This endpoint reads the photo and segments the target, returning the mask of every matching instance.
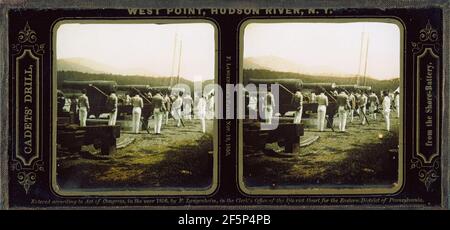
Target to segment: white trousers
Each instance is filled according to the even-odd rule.
[[[339,130],[343,132],[345,132],[346,125],[347,119],[347,111],[346,111],[344,106],[339,106],[338,110],[339,118]]]
[[[215,109],[214,105],[209,105],[207,110],[206,119],[214,119],[215,113]]]
[[[206,123],[205,119],[206,117],[206,113],[204,110],[203,112],[199,112],[197,115],[200,120],[202,128],[202,132],[205,133],[206,131]]]
[[[351,109],[349,113],[350,118],[350,122],[353,122],[354,113],[354,109]]]
[[[180,127],[181,123],[181,108],[176,108],[178,109],[173,109],[172,111],[172,115],[177,121],[177,127]]]
[[[319,105],[317,110],[318,118],[317,123],[317,127],[319,131],[323,131],[325,127],[325,122],[326,110],[326,106],[324,105]]]
[[[140,131],[140,125],[141,113],[142,111],[140,107],[133,107],[132,114],[132,132],[137,133],[141,132]]]
[[[191,110],[191,105],[186,105],[183,111],[184,116],[185,118],[190,120],[192,119],[191,115],[192,109]]]
[[[366,115],[365,117],[366,113],[366,106],[363,106],[359,108],[359,112],[358,112],[363,125],[366,123]]]
[[[400,105],[396,105],[396,108],[397,118],[401,117],[400,116]]]
[[[200,117],[201,122],[202,132],[205,133],[206,132],[206,128],[205,117],[201,118]]]
[[[87,114],[88,116],[87,108],[85,107],[80,107],[79,110],[79,116],[80,126],[84,127],[86,126]]]
[[[155,121],[154,126],[154,132],[158,134],[161,133],[162,120],[164,113],[165,112],[161,112],[159,109],[155,109],[153,114],[154,116]]]
[[[386,130],[389,131],[390,131],[390,110],[384,110],[383,112],[384,118],[386,125]]]
[[[165,125],[167,125],[169,120],[169,113],[167,110],[164,115],[165,121]]]
[[[266,123],[268,124],[272,124],[273,112],[273,108],[271,107],[266,107],[265,110],[265,115]]]
[[[375,103],[371,103],[370,107],[369,108],[369,112],[371,113],[371,117],[372,119],[376,119],[376,112],[375,114],[376,107]]]
[[[300,124],[301,122],[302,117],[302,113],[303,109],[302,108],[300,109],[299,110],[295,112],[294,121],[292,121],[296,124]]]
[[[116,125],[117,113],[117,107],[116,110],[113,112],[109,113],[109,118],[108,125],[110,126],[114,126]]]

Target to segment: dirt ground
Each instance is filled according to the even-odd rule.
[[[144,188],[166,188],[173,187],[196,188],[205,188],[211,185],[213,171],[213,153],[212,120],[207,120],[207,134],[202,134],[199,120],[185,121],[185,127],[176,127],[175,121],[171,120],[168,125],[163,127],[161,136],[153,134],[153,129],[150,129],[150,134],[144,131],[139,134],[121,132],[120,140],[134,138],[133,142],[122,149],[118,149],[116,154],[109,156],[102,156],[91,146],[83,146],[81,153],[75,154],[58,151],[57,166],[57,179],[59,186],[63,189],[98,188],[119,188],[123,189]]]
[[[391,185],[397,181],[398,173],[398,151],[399,129],[398,118],[391,117],[391,132],[386,131],[383,119],[379,114],[376,121],[369,119],[370,125],[362,125],[357,117],[353,123],[347,123],[347,132],[333,132],[330,128],[320,133],[311,127],[305,129],[305,136],[318,135],[319,139],[311,145],[301,148],[299,153],[293,157],[285,157],[255,154],[247,154],[244,158],[244,181],[248,187],[268,187],[275,188],[281,186],[323,186],[338,185],[342,186],[349,185]],[[277,151],[283,150],[275,144],[270,144],[265,147]]]

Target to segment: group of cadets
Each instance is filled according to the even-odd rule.
[[[161,127],[169,123],[169,116],[172,116],[176,121],[176,127],[184,126],[183,119],[192,120],[193,107],[195,106],[196,117],[200,120],[201,126],[201,130],[204,134],[206,131],[206,120],[209,113],[214,113],[208,110],[214,109],[214,94],[205,95],[201,95],[196,98],[195,103],[191,96],[180,91],[178,94],[169,96],[168,94],[163,95],[160,91],[153,95],[149,92],[146,96],[146,99],[153,105],[154,133],[157,134],[161,134]],[[122,100],[123,105],[132,105],[132,133],[139,133],[142,126],[142,112],[144,105],[144,101],[140,94],[136,93],[132,98],[127,93]],[[75,113],[78,109],[79,123],[80,126],[85,126],[90,108],[89,99],[84,88],[82,91],[82,95],[77,98],[72,98],[71,101],[70,110]],[[108,125],[112,126],[116,125],[119,100],[115,92],[111,91],[110,95],[107,95],[106,106],[109,116]]]
[[[400,96],[398,92],[390,93],[384,90],[380,98],[373,91],[367,94],[363,91],[349,92],[345,90],[341,90],[338,94],[337,90],[331,94],[337,105],[337,112],[339,119],[339,131],[346,132],[347,117],[351,123],[354,121],[354,113],[358,115],[362,125],[367,123],[368,119],[377,120],[377,112],[382,113],[386,126],[386,130],[390,132],[390,116],[391,108],[395,109],[397,118],[400,116]],[[170,114],[176,121],[176,127],[184,126],[183,119],[191,120],[194,106],[196,109],[196,118],[200,120],[202,132],[206,131],[205,119],[211,119],[211,116],[214,112],[214,94],[197,96],[195,102],[189,94],[184,95],[181,91],[176,95],[170,95],[159,92],[152,96],[150,93],[146,96],[150,99],[153,106],[154,130],[154,134],[161,134],[161,128],[163,124],[168,125]],[[126,94],[124,103],[133,106],[132,113],[132,133],[139,133],[142,126],[141,121],[144,104],[143,98],[137,93],[132,97]],[[329,98],[323,90],[317,95],[311,92],[310,101],[318,104],[317,109],[317,131],[324,131],[327,123],[326,120],[327,108],[329,105]],[[80,126],[86,126],[86,122],[90,108],[89,100],[86,94],[86,90],[82,90],[82,94],[75,103],[72,100],[71,111],[73,106],[77,106],[78,110]],[[116,123],[118,108],[118,98],[113,90],[108,97],[106,104],[109,114],[109,118],[108,125],[114,126]],[[263,106],[266,123],[271,124],[274,114],[275,103],[274,96],[269,88],[265,96]],[[297,124],[301,123],[303,111],[303,103],[304,99],[303,95],[300,91],[296,91],[293,95],[291,102],[295,109],[293,122]],[[248,107],[253,110],[257,110],[257,98],[253,96],[249,98]]]
[[[390,132],[390,113],[392,107],[396,112],[396,117],[400,117],[400,97],[399,92],[391,93],[387,91],[383,91],[380,98],[372,91],[368,94],[360,90],[353,92],[349,92],[345,90],[341,90],[338,94],[337,90],[331,94],[337,105],[337,112],[339,119],[339,131],[346,132],[347,117],[351,123],[354,121],[354,112],[358,115],[362,125],[364,125],[370,121],[367,119],[378,120],[376,115],[378,112],[382,114],[386,125],[386,130]],[[327,123],[326,120],[327,108],[329,105],[329,98],[323,90],[317,95],[311,92],[310,101],[318,104],[317,111],[317,131],[324,131]],[[297,124],[301,123],[303,111],[303,95],[300,91],[296,91],[293,95],[291,102],[295,109],[293,122]],[[263,105],[265,118],[266,123],[271,124],[273,117],[273,113],[275,105],[272,92],[269,89],[265,97],[265,101]],[[256,107],[257,102],[251,100],[256,98],[250,96],[248,108]]]

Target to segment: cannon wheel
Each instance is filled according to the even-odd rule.
[[[115,137],[111,137],[110,136],[109,141],[104,141],[101,145],[101,154],[104,155],[111,155],[116,153],[116,139]]]
[[[299,152],[300,148],[300,146],[298,142],[294,143],[286,143],[284,147],[285,147],[285,153],[297,154]]]

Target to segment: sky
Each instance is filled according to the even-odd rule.
[[[170,76],[177,73],[178,59],[181,45],[181,54],[180,77],[196,81],[214,79],[215,69],[215,29],[210,23],[160,24],[151,24],[147,23],[137,24],[87,24],[70,23],[61,25],[57,30],[56,37],[56,59],[77,58],[89,59],[102,64],[113,67],[120,74],[132,74],[140,72],[162,76]],[[177,43],[176,53],[174,56],[174,47]],[[175,36],[180,42],[175,42]],[[177,60],[173,61],[175,55]]]
[[[367,76],[382,80],[400,77],[400,28],[396,25],[391,23],[371,22],[321,23],[303,22],[299,23],[249,23],[244,31],[244,58],[253,57],[265,57],[272,56],[281,58],[297,64],[307,72],[314,73],[337,75],[358,75],[361,49],[361,39],[366,43],[368,36]],[[361,67],[360,74],[365,72]],[[364,31],[365,39],[361,38]]]

